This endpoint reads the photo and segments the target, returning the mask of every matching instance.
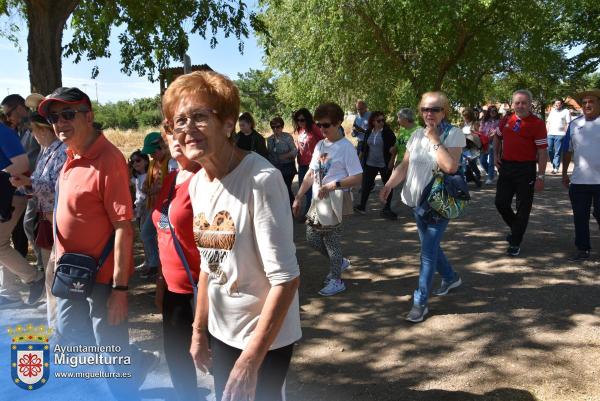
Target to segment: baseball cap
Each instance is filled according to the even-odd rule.
[[[50,105],[54,102],[59,102],[65,104],[83,104],[89,107],[90,112],[92,108],[91,102],[88,96],[78,88],[74,87],[60,87],[55,90],[40,103],[38,107],[38,113],[43,117],[47,117]]]
[[[149,155],[153,153],[160,148],[160,143],[162,138],[160,132],[150,132],[145,136],[142,150],[140,151],[144,154],[148,154]]]

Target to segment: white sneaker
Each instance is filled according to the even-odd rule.
[[[341,292],[345,290],[346,288],[344,282],[340,279],[332,279],[330,280],[329,280],[326,286],[322,288],[319,292],[320,295],[325,296],[331,296]]]
[[[343,258],[341,267],[341,271],[342,273],[351,267],[351,263],[347,258]],[[331,272],[327,274],[327,275],[323,282],[324,285],[328,285],[326,284],[332,279],[332,275]]]

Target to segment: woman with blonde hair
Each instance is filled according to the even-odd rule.
[[[448,122],[450,107],[446,95],[441,92],[427,92],[422,95],[419,110],[426,126],[415,130],[408,142],[403,160],[394,170],[390,178],[380,193],[380,200],[384,203],[394,187],[404,182],[401,196],[404,203],[413,209],[421,245],[419,280],[418,288],[414,292],[412,308],[405,319],[412,322],[420,322],[428,312],[427,303],[431,289],[434,272],[437,271],[442,277],[441,287],[433,293],[437,295],[444,295],[461,284],[461,280],[450,264],[441,248],[441,240],[449,222],[450,221],[431,210],[425,213],[418,207],[425,190],[432,179],[434,170],[439,169],[446,174],[455,174],[459,168],[462,149],[466,144],[466,140],[461,130]]]
[[[282,399],[282,388],[292,356],[294,343],[301,337],[298,296],[299,272],[293,240],[293,224],[286,187],[279,171],[260,155],[238,148],[231,137],[239,112],[239,91],[231,80],[216,72],[198,71],[178,77],[169,87],[163,96],[163,115],[186,156],[202,165],[202,169],[190,181],[189,190],[193,211],[193,233],[201,258],[198,292],[190,351],[197,367],[206,372],[212,366],[217,401],[252,400],[278,401]]]

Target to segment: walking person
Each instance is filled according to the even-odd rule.
[[[58,138],[67,145],[67,158],[58,180],[58,191],[54,214],[57,261],[66,253],[86,255],[97,261],[105,250],[112,248],[97,274],[88,298],[80,299],[57,296],[56,334],[58,343],[64,345],[88,345],[121,347],[121,356],[130,356],[131,365],[110,365],[106,367],[112,373],[123,374],[125,369],[132,374],[132,378],[106,381],[114,397],[120,400],[139,400],[137,391],[147,375],[158,363],[159,355],[142,351],[129,343],[128,320],[128,285],[133,269],[133,230],[131,224],[133,210],[129,187],[129,176],[125,160],[120,150],[115,146],[95,127],[91,101],[87,95],[77,88],[58,88],[40,103],[37,111],[50,122]]]
[[[297,155],[298,173],[298,185],[301,185],[309,169],[309,167],[316,144],[324,138],[321,131],[314,123],[313,117],[309,110],[305,108],[300,108],[293,114],[294,130],[298,151]],[[312,188],[309,188],[305,194],[304,205],[298,219],[304,222],[312,199]]]
[[[495,177],[494,149],[493,144],[493,138],[496,134],[499,126],[500,118],[497,106],[493,105],[489,105],[482,120],[480,131],[482,136],[487,138],[487,149],[484,148],[480,157],[480,162],[482,167],[486,173],[486,179],[484,183],[485,185],[489,185],[493,184]]]
[[[525,234],[532,206],[535,191],[542,191],[544,187],[545,171],[548,157],[547,148],[547,134],[544,122],[531,113],[532,95],[529,90],[523,89],[514,92],[512,96],[512,105],[515,113],[501,121],[498,133],[494,138],[495,164],[499,171],[495,201],[496,208],[507,225],[510,231],[506,238],[509,245],[506,252],[510,256],[519,256],[521,243]],[[512,208],[512,201],[516,195],[516,212]]]
[[[392,157],[390,151],[394,146],[396,139],[395,135],[385,120],[385,115],[379,111],[375,111],[371,113],[369,120],[369,127],[365,134],[363,145],[363,157],[362,161],[363,169],[360,203],[354,207],[354,211],[360,214],[366,214],[366,207],[370,194],[374,187],[375,180],[378,174],[379,174],[384,185],[389,178],[392,170],[388,168]],[[391,193],[383,208],[380,213],[380,216],[391,220],[397,220],[397,215],[391,211],[390,206],[392,198]]]
[[[281,173],[287,188],[291,207],[294,197],[291,186],[294,178],[297,172],[296,166],[294,160],[297,154],[297,149],[292,136],[288,133],[283,131],[284,125],[284,120],[280,117],[275,117],[269,122],[273,133],[267,140],[268,159]]]
[[[176,78],[163,95],[163,113],[185,155],[203,166],[188,185],[194,216],[193,222],[194,238],[202,260],[198,286],[198,296],[190,351],[197,367],[206,373],[212,367],[216,400],[282,401],[282,387],[288,371],[295,343],[301,336],[298,295],[299,271],[293,239],[293,222],[286,189],[280,173],[264,158],[253,152],[240,149],[231,137],[239,111],[239,90],[230,79],[213,71],[196,71]]]
[[[14,131],[0,123],[0,175],[3,185],[1,194],[2,201],[7,207],[0,224],[0,309],[22,307],[23,303],[21,299],[19,280],[27,285],[29,289],[28,304],[34,304],[44,292],[44,275],[28,263],[26,259],[10,244],[12,232],[17,223],[24,213],[27,206],[27,200],[24,195],[14,194],[14,188],[9,181],[10,176],[16,177],[29,173],[29,161],[23,147]]]
[[[57,180],[67,157],[66,150],[66,145],[59,140],[52,127],[47,120],[37,113],[37,106],[44,98],[40,95],[35,102],[36,110],[31,113],[30,124],[33,136],[40,146],[42,150],[34,171],[29,178],[26,174],[14,174],[10,181],[17,187],[22,187],[25,193],[33,197],[36,202],[40,214],[38,226],[36,241],[41,250],[45,274],[45,286],[47,318],[49,327],[55,327],[57,298],[51,293],[51,288],[54,277],[55,257],[55,251],[52,236],[52,226],[56,187]],[[32,100],[31,95],[27,100]]]
[[[577,251],[569,260],[579,262],[589,259],[591,248],[589,222],[591,209],[593,205],[593,215],[600,229],[600,89],[592,89],[574,95],[582,109],[584,115],[577,118],[571,122],[563,142],[564,149],[562,173],[563,183],[568,189],[572,206],[575,231],[575,244]],[[567,171],[572,160],[574,164],[574,168],[570,178]]]
[[[570,111],[566,108],[564,108],[564,103],[562,99],[556,99],[548,116],[546,123],[549,159],[552,164],[552,174],[558,174],[562,155],[561,148],[563,140],[571,120],[571,116]]]
[[[445,94],[441,92],[428,92],[422,95],[419,108],[426,127],[416,129],[408,142],[402,163],[395,168],[390,178],[380,193],[380,200],[384,202],[395,187],[403,182],[402,199],[405,204],[413,209],[421,246],[419,277],[418,286],[413,295],[413,305],[405,319],[411,322],[421,322],[428,313],[428,301],[432,286],[435,270],[442,276],[441,286],[432,293],[439,296],[445,295],[451,290],[461,285],[462,281],[460,277],[454,270],[444,253],[441,246],[443,236],[449,223],[449,219],[443,217],[432,210],[428,213],[421,213],[418,207],[424,192],[433,177],[433,171],[438,168],[446,174],[455,174],[459,169],[462,150],[466,143],[465,137],[459,128],[453,126],[447,121],[450,114],[450,104]]]
[[[245,112],[240,115],[238,123],[239,123],[240,130],[234,137],[235,142],[238,147],[244,150],[255,152],[265,158],[268,158],[268,153],[264,137],[256,131],[256,124],[254,118],[251,113]]]
[[[351,135],[357,139],[356,151],[362,162],[363,143],[364,143],[365,134],[369,126],[368,124],[371,113],[368,109],[367,103],[363,99],[358,99],[355,106],[357,114],[353,123]]]
[[[159,254],[161,263],[156,282],[156,305],[162,313],[163,344],[165,356],[173,386],[179,401],[194,400],[198,398],[196,369],[192,357],[189,352],[193,332],[192,325],[194,318],[194,292],[198,282],[200,267],[200,256],[194,240],[192,203],[189,194],[189,184],[194,174],[200,169],[200,165],[190,160],[183,154],[181,146],[173,137],[173,130],[165,124],[161,132],[164,141],[168,143],[170,154],[178,164],[178,170],[170,173],[165,177],[163,186],[157,197],[154,210],[150,211],[152,221],[157,231]]]
[[[344,118],[344,113],[340,106],[334,103],[326,103],[317,107],[314,114],[316,124],[321,130],[325,138],[316,145],[311,162],[309,172],[305,178],[297,194],[292,207],[295,215],[299,216],[302,199],[308,188],[312,186],[314,196],[321,200],[326,199],[332,199],[334,191],[347,190],[360,184],[362,177],[362,168],[359,160],[350,141],[339,134],[339,128]],[[341,246],[342,226],[341,217],[343,204],[339,205],[331,201],[328,214],[337,216],[337,223],[326,226],[313,215],[307,216],[306,236],[309,244],[329,260],[329,271],[324,281],[324,286],[318,293],[323,296],[332,296],[347,289],[341,277],[342,272],[348,268],[350,264],[347,258],[343,258]]]

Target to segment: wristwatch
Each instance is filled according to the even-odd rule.
[[[336,182],[335,184],[337,189],[341,189],[342,188],[341,181],[336,181]]]
[[[113,290],[122,291],[128,291],[128,286],[114,285],[112,287]]]
[[[538,174],[537,179],[539,179],[543,181],[545,180],[545,175],[539,175]]]
[[[433,146],[433,150],[436,151],[437,151],[442,144],[440,143],[438,144],[434,144]]]

